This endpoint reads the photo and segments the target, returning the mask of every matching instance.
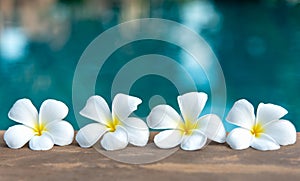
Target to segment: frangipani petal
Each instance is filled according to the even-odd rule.
[[[182,122],[182,120],[180,116],[171,106],[167,105],[158,105],[152,109],[148,117],[147,118],[147,123],[150,128],[157,129],[176,129]]]
[[[182,117],[183,115],[184,120],[189,120],[187,121],[195,122],[202,111],[205,105],[208,98],[207,94],[206,94],[202,92],[189,92],[191,93],[187,93],[180,96],[178,96],[177,100],[181,111]]]
[[[142,103],[142,100],[136,97],[118,93],[114,98],[112,104],[112,113],[113,119],[117,119],[121,121],[127,119],[130,114],[137,109],[137,106]]]
[[[87,101],[85,106],[80,112],[81,115],[85,117],[101,123],[105,125],[107,125],[107,121],[112,120],[112,118],[110,110],[105,100],[100,96],[94,95],[96,96],[91,96]]]
[[[30,149],[35,150],[50,150],[54,145],[54,141],[52,137],[49,133],[45,132],[40,136],[35,136],[29,141],[29,145]]]
[[[55,121],[47,125],[46,129],[51,135],[55,144],[61,146],[63,146],[71,144],[73,140],[74,136],[74,130],[71,124],[65,121]]]
[[[243,128],[234,128],[228,135],[226,141],[232,149],[240,150],[248,148],[251,144],[252,142],[253,136],[250,132],[250,131]]]
[[[110,151],[124,149],[128,144],[128,138],[127,134],[126,129],[125,129],[121,126],[117,126],[115,131],[113,132],[107,132],[103,137],[101,141],[101,145],[105,150],[109,150]]]
[[[183,150],[187,150],[191,151],[200,149],[205,145],[207,141],[207,137],[199,131],[196,130],[195,132],[194,130],[192,134],[188,136],[184,136],[182,141],[181,143],[181,147]]]
[[[4,136],[4,140],[9,148],[16,149],[23,147],[34,135],[34,131],[30,128],[26,126],[22,125],[16,125],[11,127],[5,132]]]
[[[76,136],[76,140],[79,145],[84,148],[88,148],[92,146],[99,140],[100,140],[101,136],[107,132],[108,131],[106,127],[98,123],[92,123],[85,126],[79,130]]]
[[[278,144],[283,145],[287,145],[294,144],[296,141],[297,134],[294,125],[290,122],[286,120],[275,120],[277,121],[273,121],[266,125],[264,129],[265,129],[265,134],[266,134],[273,138]]]
[[[261,103],[258,105],[257,112],[257,122],[262,123],[260,124],[264,125],[270,122],[275,120],[279,120],[282,117],[288,113],[288,111],[282,107],[277,105],[271,104],[267,104]]]
[[[272,138],[266,134],[262,133],[257,137],[258,138],[254,137],[252,142],[250,146],[254,148],[262,151],[273,150],[278,150],[280,147],[280,145]]]
[[[227,119],[228,122],[236,125],[247,129],[250,130],[254,124],[255,122],[254,108],[253,107],[251,103],[244,99],[238,100],[240,101],[235,102],[233,106],[229,112],[226,119]]]
[[[178,146],[181,142],[183,138],[183,134],[178,130],[166,130],[157,134],[154,138],[154,142],[156,146],[160,148],[167,149],[172,148]]]
[[[210,139],[217,142],[222,143],[224,143],[226,140],[226,132],[223,124],[221,120],[217,115],[213,114],[208,114],[204,116],[199,118],[198,121],[199,130]]]
[[[36,127],[35,126],[38,122],[38,113],[36,109],[32,103],[29,99],[21,99],[17,101],[15,101],[17,102],[13,105],[8,114],[8,117],[16,122],[23,124],[32,128]]]
[[[42,124],[46,125],[52,122],[53,121],[62,120],[67,116],[68,112],[68,108],[63,102],[51,99],[48,99],[43,102],[40,108],[39,116],[39,120],[40,124]]]
[[[130,143],[136,146],[144,146],[147,144],[149,137],[149,130],[146,124],[143,120],[137,118],[131,117],[126,119],[122,122],[125,124],[121,125],[127,130],[128,138],[129,143]]]

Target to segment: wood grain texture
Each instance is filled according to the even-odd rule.
[[[3,140],[3,131],[0,131],[0,181],[13,180],[129,180],[137,180],[149,181],[158,180],[255,180],[300,180],[300,143],[298,142],[294,145],[283,147],[280,150],[264,152],[255,150],[250,148],[242,151],[236,151],[231,149],[225,144],[217,144],[212,142],[202,150],[190,152],[179,150],[167,158],[151,164],[134,165],[130,164],[120,163],[110,159],[97,152],[94,148],[86,149],[80,148],[75,142],[71,145],[63,147],[55,146],[51,151],[32,151],[26,146],[17,150],[8,149]],[[296,137],[300,140],[300,132]]]

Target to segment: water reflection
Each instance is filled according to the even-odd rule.
[[[1,32],[0,37],[1,37],[0,41],[0,45],[1,57],[3,60],[7,60],[7,63],[13,62],[19,60],[25,56],[26,52],[27,39],[22,30],[22,29],[11,27],[7,27]]]
[[[224,71],[228,90],[228,106],[232,105],[233,101],[240,98],[246,98],[256,105],[261,101],[266,102],[272,102],[286,107],[289,111],[287,118],[292,120],[300,131],[300,122],[296,119],[300,116],[298,95],[300,75],[298,68],[300,64],[299,60],[300,50],[300,6],[298,0],[275,1],[264,0],[236,2],[232,1],[190,1],[180,0],[176,1],[166,0],[130,0],[104,0],[100,1],[94,0],[46,0],[42,1],[36,0],[27,1],[15,0],[0,0],[0,114],[1,120],[0,129],[6,129],[13,123],[7,119],[7,113],[10,107],[18,98],[27,97],[33,100],[34,105],[39,105],[45,98],[53,98],[65,101],[71,109],[72,80],[75,68],[82,52],[93,39],[102,32],[119,23],[133,19],[151,17],[171,19],[184,24],[203,36],[216,53]],[[139,50],[140,43],[127,46],[112,56],[112,63],[107,65],[103,76],[98,78],[111,84],[112,78],[118,68],[131,59],[143,54],[156,53],[166,55],[179,61],[184,66],[189,69],[194,77],[201,77],[198,85],[200,90],[209,90],[209,84],[205,75],[199,66],[193,64],[192,57],[182,50],[160,42],[145,42],[149,48],[145,50]],[[205,50],[198,50],[203,57],[203,64],[206,68],[211,66]],[[175,38],[186,40],[191,48],[194,42],[184,35]],[[97,93],[106,95],[110,89],[101,87]],[[76,126],[72,111],[67,118]]]

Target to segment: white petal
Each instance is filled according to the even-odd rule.
[[[80,112],[81,115],[88,118],[101,123],[105,125],[108,123],[106,122],[112,120],[111,113],[109,108],[105,100],[100,96],[95,95],[97,96],[92,96],[88,99],[86,104],[85,106]]]
[[[5,132],[4,137],[4,139],[8,147],[13,149],[17,149],[22,147],[34,136],[34,132],[33,129],[23,125],[16,125],[11,127]]]
[[[157,147],[165,149],[172,148],[178,146],[181,142],[183,138],[183,134],[178,130],[166,130],[157,134],[154,138],[154,142]]]
[[[184,150],[189,150],[189,151],[201,149],[206,143],[207,139],[207,137],[199,131],[193,131],[193,133],[189,136],[184,136],[184,137],[181,143],[181,148]]]
[[[52,137],[49,133],[45,132],[40,136],[35,136],[30,140],[29,145],[30,149],[35,150],[50,150],[54,145],[54,141]]]
[[[123,121],[123,125],[127,131],[129,143],[130,143],[136,146],[144,146],[147,144],[149,137],[149,130],[146,124],[143,120],[137,118],[131,117],[132,118],[127,118],[127,119]]]
[[[8,117],[16,122],[26,125],[32,128],[34,128],[37,123],[38,119],[38,113],[36,109],[32,103],[29,99],[21,99],[17,101],[15,101],[17,102],[13,105],[8,114]]]
[[[199,128],[204,135],[205,135],[210,139],[217,142],[222,143],[224,143],[226,140],[226,132],[223,124],[221,120],[217,115],[213,114],[209,114],[199,118],[198,122]]]
[[[104,135],[101,141],[101,146],[106,150],[111,150],[109,151],[124,149],[128,144],[128,138],[126,130],[121,126],[117,126],[115,131],[113,132],[108,132],[105,134]]]
[[[253,136],[250,131],[243,128],[234,128],[228,135],[226,141],[232,149],[240,150],[245,149],[249,147],[252,141],[253,137]]]
[[[183,122],[180,116],[173,108],[168,105],[159,105],[155,107],[151,110],[151,111],[147,118],[147,123],[150,128],[157,129],[176,129],[179,125],[179,124]]]
[[[254,137],[252,142],[250,146],[256,149],[264,151],[271,150],[278,150],[280,147],[280,145],[272,138],[266,134],[261,133],[259,137]]]
[[[271,121],[277,120],[279,119],[288,113],[288,111],[282,107],[277,105],[271,104],[267,104],[261,103],[258,105],[257,112],[257,122],[260,122],[263,126]]]
[[[137,106],[142,103],[141,99],[131,96],[123,94],[117,94],[114,98],[112,104],[112,112],[114,120],[116,118],[122,121],[122,120],[127,119],[130,114],[134,111],[137,110]]]
[[[71,124],[65,121],[56,121],[47,125],[46,129],[51,135],[54,141],[54,144],[61,146],[63,146],[71,144],[73,140],[74,136],[74,130]]]
[[[184,119],[192,122],[196,121],[198,117],[202,111],[205,105],[208,98],[207,94],[206,94],[202,92],[191,92],[180,96],[179,95],[177,99],[181,112],[181,113]]]
[[[250,130],[254,124],[255,122],[254,108],[253,107],[251,103],[244,99],[242,99],[240,100],[235,102],[235,103],[228,114],[226,120],[230,123],[237,125]]]
[[[43,102],[40,108],[39,118],[40,124],[44,124],[46,125],[53,121],[62,120],[67,116],[68,112],[68,108],[63,102],[51,99],[48,99]]]
[[[264,129],[265,129],[265,134],[266,134],[272,137],[277,143],[281,145],[285,145],[294,144],[296,141],[297,134],[294,125],[290,122],[286,120],[275,120],[277,121],[273,121],[266,125]]]
[[[76,140],[79,145],[84,148],[88,148],[92,146],[100,139],[102,135],[108,131],[106,127],[98,123],[92,123],[85,126],[79,130],[76,136]]]

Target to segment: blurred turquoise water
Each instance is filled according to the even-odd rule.
[[[103,1],[99,2],[77,1],[70,3],[53,1],[53,3],[35,6],[29,2],[21,4],[13,4],[14,9],[9,9],[5,4],[0,6],[0,103],[0,129],[6,129],[15,123],[7,118],[7,113],[17,99],[26,97],[32,100],[36,107],[40,106],[44,99],[53,98],[65,102],[71,110],[67,118],[77,130],[78,128],[72,108],[72,82],[75,69],[81,55],[90,42],[100,34],[109,28],[120,23],[131,19],[151,17],[169,19],[184,24],[198,33],[209,43],[219,60],[226,80],[227,92],[227,112],[235,101],[241,98],[246,98],[256,106],[261,102],[278,104],[286,108],[290,112],[285,117],[293,122],[299,132],[300,131],[298,90],[300,90],[299,56],[300,52],[300,5],[286,2],[257,1],[240,3],[236,2],[208,1],[149,1],[143,1],[130,4],[126,1]],[[147,40],[131,43],[121,48],[113,54],[105,64],[99,74],[96,86],[96,93],[110,100],[111,84],[116,74],[122,66],[135,57],[147,54],[159,54],[167,56],[190,68],[191,74],[195,79],[200,81],[197,85],[198,90],[210,93],[209,83],[201,70],[195,70],[184,63],[187,57],[182,54],[179,47],[164,42]],[[131,89],[131,95],[140,95],[144,101],[137,112],[138,116],[145,117],[150,111],[148,103],[152,96],[158,94],[165,98],[166,102],[178,110],[176,99],[178,95],[176,88],[167,80],[157,76],[149,75],[138,80]],[[226,124],[226,129],[230,130],[233,126]],[[176,76],[176,70],[172,70]],[[207,108],[211,105],[209,101]]]

